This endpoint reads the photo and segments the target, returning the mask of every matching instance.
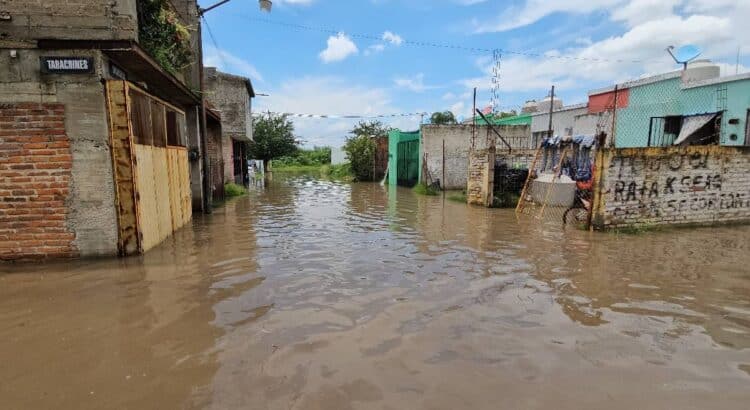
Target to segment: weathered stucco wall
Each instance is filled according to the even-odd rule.
[[[0,0],[0,14],[8,13],[10,20],[0,20],[0,41],[17,42],[41,39],[103,40],[112,39],[137,39],[138,26],[137,19],[136,0]]]
[[[428,183],[440,179],[443,187],[449,190],[457,190],[466,188],[469,170],[469,153],[473,132],[473,125],[422,125],[422,141],[421,150],[427,173],[422,173],[422,181]],[[530,135],[529,126],[495,126],[499,133],[515,148],[526,148]],[[498,152],[507,152],[506,146],[492,133],[487,126],[476,126],[476,133],[477,139],[487,137],[489,132],[495,140]],[[445,178],[443,178],[443,163],[445,159]],[[443,156],[443,141],[445,141],[445,156]]]
[[[69,139],[72,161],[70,192],[67,202],[69,209],[68,219],[71,229],[76,232],[75,245],[82,256],[117,255],[117,226],[115,210],[115,198],[108,130],[104,87],[101,81],[103,66],[101,54],[90,50],[71,50],[60,52],[20,49],[17,58],[10,58],[8,52],[0,53],[0,103],[13,103],[36,102],[61,104],[65,111],[65,131]],[[41,56],[66,55],[86,56],[94,58],[96,69],[95,74],[73,75],[41,74],[39,68],[39,60]]]
[[[594,226],[600,228],[612,228],[647,224],[651,225],[670,224],[710,224],[737,221],[750,221],[750,149],[744,148],[709,146],[687,147],[604,149],[597,155],[597,178],[601,177],[601,190],[595,199]]]

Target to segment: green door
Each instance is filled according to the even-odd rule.
[[[412,187],[417,184],[419,171],[419,140],[412,140],[414,141],[399,142],[397,148],[397,183],[401,186]]]

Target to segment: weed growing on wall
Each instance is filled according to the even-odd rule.
[[[173,74],[177,74],[193,62],[193,55],[190,43],[191,36],[187,26],[180,21],[169,0],[138,0],[139,36],[139,43],[163,68]]]

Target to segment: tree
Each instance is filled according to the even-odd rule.
[[[368,122],[364,121],[360,121],[350,133],[355,136],[382,137],[387,136],[392,129],[379,121],[372,121]]]
[[[433,113],[430,119],[431,123],[437,125],[442,125],[457,124],[454,114],[450,111],[446,111],[442,112],[437,112]]]
[[[346,142],[343,149],[347,154],[352,172],[357,181],[373,181],[373,170],[376,147],[375,141],[370,136],[364,135],[360,135],[347,138]]]
[[[516,111],[517,110],[512,110],[508,112],[501,112],[497,115],[499,119],[501,119],[511,117],[518,115]]]
[[[275,116],[269,115],[261,117],[254,122],[254,141],[249,144],[249,153],[251,158],[263,160],[265,169],[268,169],[268,162],[273,159],[294,154],[298,148],[298,142],[294,134],[294,126],[291,120],[286,116]]]

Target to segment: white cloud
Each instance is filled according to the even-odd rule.
[[[521,7],[508,7],[504,4],[502,5],[505,10],[499,17],[488,23],[476,23],[476,30],[479,32],[494,32],[510,30],[532,24],[549,15],[554,13],[561,12],[585,14],[600,9],[615,6],[623,0],[570,0],[560,1],[538,0],[527,0],[525,4]]]
[[[354,54],[357,54],[359,50],[354,42],[344,33],[339,33],[335,36],[330,36],[327,41],[327,48],[320,53],[319,56],[322,61],[326,63],[341,61]]]
[[[217,49],[214,47],[209,46],[204,48],[204,66],[211,67],[216,67],[221,71],[247,77],[256,82],[264,82],[263,77],[253,64],[224,50]]]
[[[394,79],[394,84],[398,87],[406,89],[415,92],[420,93],[430,89],[434,89],[439,87],[425,85],[424,80],[424,73],[420,73],[412,77],[398,77]]]
[[[589,38],[572,41],[569,48],[547,50],[540,53],[548,57],[539,57],[506,53],[503,57],[500,84],[501,95],[508,92],[536,92],[541,98],[554,83],[561,92],[574,92],[581,96],[580,90],[587,90],[602,85],[637,78],[645,74],[653,75],[679,69],[664,50],[669,45],[697,44],[704,49],[703,57],[719,62],[722,67],[723,74],[734,74],[734,63],[738,44],[742,39],[750,37],[750,25],[745,23],[750,17],[750,2],[735,2],[724,0],[665,0],[659,4],[649,1],[637,0],[625,1],[619,0],[620,7],[610,7],[609,20],[623,24],[627,28],[620,34],[593,41]],[[468,88],[476,86],[487,91],[490,87],[492,61],[484,57],[476,62],[482,71],[482,76],[464,79],[461,83]],[[508,26],[548,14],[552,10],[559,10],[569,7],[569,3],[546,5],[542,11],[531,9]],[[613,2],[606,0],[593,0],[583,10],[605,9]],[[545,6],[540,1],[528,0],[524,10],[534,5]],[[548,58],[550,56],[562,56],[575,58]],[[693,14],[685,12],[693,9]],[[580,101],[565,101],[571,103]]]
[[[383,44],[374,44],[365,49],[364,54],[366,56],[384,51],[385,49],[385,45]]]
[[[389,31],[385,31],[383,34],[382,39],[385,41],[397,46],[400,46],[403,42],[403,38],[400,36]]]
[[[309,76],[285,81],[279,88],[270,90],[269,97],[256,100],[257,112],[269,111],[310,114],[349,115],[373,115],[402,113],[403,109],[394,105],[388,89],[353,84],[340,77],[315,77]],[[348,132],[360,121],[355,119],[320,119],[298,118],[293,120],[295,124],[295,131],[305,142],[306,146],[319,145],[341,146]],[[403,129],[415,129],[419,123],[419,116],[404,118],[384,119],[383,121],[391,126]]]

